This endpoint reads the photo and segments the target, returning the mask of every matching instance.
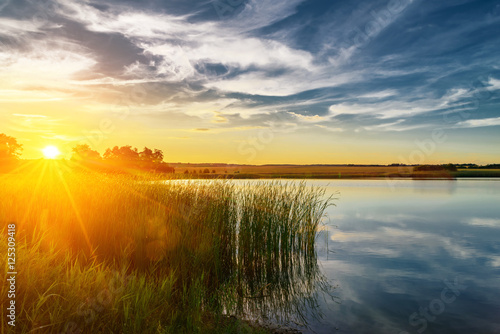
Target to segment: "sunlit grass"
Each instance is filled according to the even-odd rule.
[[[0,250],[6,255],[6,225],[15,222],[17,231],[17,332],[73,333],[80,329],[82,333],[159,333],[236,331],[245,328],[242,323],[229,323],[227,315],[235,315],[239,318],[269,316],[283,320],[293,318],[297,321],[303,320],[310,299],[322,278],[317,265],[314,244],[317,228],[328,202],[321,191],[301,185],[263,182],[239,186],[229,181],[161,181],[153,175],[139,176],[114,175],[66,170],[55,161],[46,161],[21,173],[0,175],[0,221],[1,225]],[[6,294],[7,285],[2,285],[2,299]],[[1,264],[6,267],[6,258],[2,257]]]

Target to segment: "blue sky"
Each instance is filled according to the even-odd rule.
[[[26,157],[36,157],[38,143],[51,143],[67,147],[84,141],[101,152],[111,145],[155,146],[164,150],[168,161],[259,163],[422,163],[461,162],[491,163],[500,161],[500,33],[500,3],[496,1],[426,1],[418,0],[362,1],[270,1],[266,0],[168,1],[138,1],[2,0],[0,4],[0,108],[0,131],[14,136],[24,143]]]

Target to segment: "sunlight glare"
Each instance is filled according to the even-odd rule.
[[[54,159],[61,154],[58,148],[54,146],[46,146],[42,151],[45,158],[50,159]]]

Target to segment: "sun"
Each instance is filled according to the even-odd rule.
[[[44,157],[48,159],[54,159],[58,157],[61,153],[57,147],[53,146],[48,146],[43,149],[42,150]]]

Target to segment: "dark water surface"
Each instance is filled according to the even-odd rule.
[[[327,194],[338,193],[335,207],[329,207],[325,227],[317,241],[318,260],[324,273],[336,288],[334,293],[339,303],[328,299],[318,298],[325,317],[321,322],[313,321],[310,330],[320,333],[500,333],[500,180],[462,180],[454,181],[374,180],[319,180],[307,181],[310,185],[327,187]]]

